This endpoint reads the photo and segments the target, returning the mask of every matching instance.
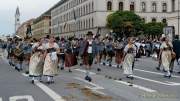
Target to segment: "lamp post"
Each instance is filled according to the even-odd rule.
[[[180,38],[180,32],[179,34],[180,30],[179,28],[180,26],[180,11],[179,13],[180,8],[179,3],[180,5],[180,1],[178,0],[178,30],[179,40]]]

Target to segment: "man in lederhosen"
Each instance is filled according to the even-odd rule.
[[[91,77],[89,75],[89,70],[90,70],[93,63],[94,53],[95,55],[95,43],[93,39],[93,34],[90,30],[87,34],[87,38],[85,42],[85,47],[83,53],[83,62],[86,67],[86,75],[85,80],[89,81],[90,83],[92,81]]]

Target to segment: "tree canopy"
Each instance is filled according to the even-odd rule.
[[[159,36],[162,34],[163,34],[163,28],[164,28],[166,24],[159,22],[148,22],[150,23],[146,23],[144,26],[144,32],[146,35]]]
[[[136,35],[141,31],[143,30],[144,21],[142,21],[141,17],[137,15],[133,12],[129,11],[117,11],[111,14],[107,17],[107,27],[111,29],[116,33],[118,37],[122,37],[124,36],[128,37],[129,36]]]

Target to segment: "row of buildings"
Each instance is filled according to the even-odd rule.
[[[91,30],[94,33],[104,34],[104,35],[110,32],[110,31],[106,26],[106,20],[108,15],[118,10],[123,11],[132,11],[139,15],[145,22],[151,22],[151,21],[167,23],[168,26],[173,26],[175,29],[175,34],[180,36],[179,31],[180,33],[179,27],[180,29],[179,22],[179,0],[60,0],[60,1],[39,17],[35,19],[32,19],[20,25],[16,31],[19,36],[24,36],[25,34],[23,31],[25,25],[26,27],[31,24],[32,34],[35,37],[40,37],[44,36],[48,34],[52,34],[56,36],[70,37],[75,35],[78,37],[83,37],[87,31]]]

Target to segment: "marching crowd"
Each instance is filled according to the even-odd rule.
[[[77,65],[84,66],[86,71],[85,80],[91,82],[92,79],[89,73],[90,69],[91,69],[93,64],[96,64],[96,68],[99,73],[101,70],[100,66],[105,65],[112,66],[113,60],[117,64],[117,68],[122,68],[126,77],[132,79],[133,79],[133,72],[134,64],[138,58],[144,56],[157,58],[155,59],[160,62],[157,68],[155,69],[160,70],[161,63],[165,72],[164,77],[170,78],[173,71],[175,60],[179,66],[180,60],[180,41],[177,37],[175,40],[171,41],[166,37],[164,36],[158,39],[143,39],[135,37],[130,37],[126,39],[119,39],[121,38],[115,40],[112,36],[108,35],[104,37],[99,35],[95,35],[90,31],[86,34],[86,38],[78,38],[72,37],[68,39],[50,36],[48,34],[46,37],[39,39],[35,39],[26,38],[23,40],[19,38],[15,37],[13,38],[9,38],[7,42],[0,41],[0,46],[3,50],[7,50],[8,54],[7,58],[10,65],[14,67],[17,71],[21,71],[24,69],[31,79],[32,83],[36,80],[42,81],[41,77],[46,77],[47,83],[49,84],[54,83],[54,77],[57,76],[59,71],[68,68],[68,72],[72,72],[71,67]]]

